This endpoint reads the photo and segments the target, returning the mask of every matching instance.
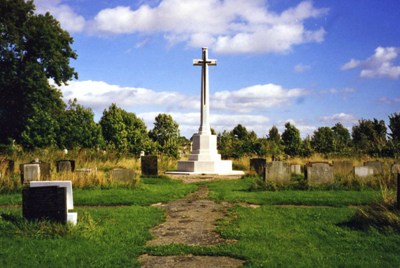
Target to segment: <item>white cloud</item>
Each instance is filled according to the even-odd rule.
[[[395,98],[381,97],[379,100],[379,102],[386,104],[392,105],[396,104],[400,104],[400,97]]]
[[[358,60],[352,59],[341,67],[342,70],[348,70],[357,68],[361,68],[360,77],[365,78],[383,78],[398,79],[400,76],[400,65],[396,65],[395,61],[398,57],[400,52],[400,48],[392,47],[377,47],[374,54],[365,60]]]
[[[297,73],[303,73],[309,70],[310,70],[311,66],[310,65],[298,64],[294,66],[294,71]]]
[[[102,34],[124,34],[139,33],[150,34],[159,33],[163,34],[166,40],[172,44],[180,42],[184,42],[193,47],[202,47],[207,46],[220,53],[282,53],[290,51],[294,45],[311,42],[323,42],[325,33],[324,28],[314,29],[306,29],[305,24],[306,20],[323,16],[327,13],[327,9],[315,8],[310,1],[304,1],[294,7],[288,9],[279,14],[269,10],[265,0],[228,0],[224,1],[218,0],[162,0],[159,4],[153,7],[145,4],[136,9],[126,6],[119,6],[102,10],[97,14],[91,22],[92,31]]]
[[[354,124],[358,122],[358,118],[353,115],[344,113],[339,113],[335,114],[326,116],[321,116],[320,119],[321,122],[328,123],[332,125],[339,122],[343,124]]]
[[[357,89],[349,87],[348,88],[336,89],[338,88],[333,88],[325,90],[322,90],[321,93],[326,94],[348,94],[353,93],[357,91]]]
[[[214,93],[211,99],[211,106],[219,110],[228,110],[240,112],[248,112],[273,107],[277,107],[290,105],[294,100],[298,100],[309,93],[304,89],[297,88],[291,89],[284,89],[282,86],[273,84],[265,84],[263,85],[256,85],[234,91],[222,91]]]
[[[89,81],[71,81],[66,87],[65,85],[61,87],[65,101],[70,99],[77,98],[78,102],[86,107],[90,107],[96,111],[100,111],[108,107],[111,103],[115,103],[120,107],[127,109],[133,107],[142,107],[150,105],[155,106],[163,106],[167,111],[172,104],[175,108],[179,108],[181,109],[195,107],[199,105],[195,97],[185,96],[176,92],[157,92],[153,90],[144,88],[124,87],[116,85],[111,85],[102,81]]]
[[[48,12],[56,18],[61,24],[62,28],[70,32],[81,32],[84,28],[86,23],[84,17],[77,14],[69,5],[61,4],[61,0],[36,0],[35,3],[37,13],[42,14]]]

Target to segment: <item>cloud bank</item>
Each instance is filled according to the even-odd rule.
[[[66,30],[74,32],[88,32],[92,34],[101,35],[137,34],[146,35],[162,35],[169,45],[184,43],[188,46],[197,48],[206,46],[212,49],[217,53],[285,53],[291,50],[293,46],[311,42],[320,42],[324,40],[325,32],[324,27],[306,28],[306,21],[327,15],[328,9],[314,7],[311,1],[304,1],[279,13],[270,10],[266,0],[190,0],[162,0],[154,6],[148,1],[136,8],[129,6],[117,6],[101,10],[92,18],[85,19],[60,0],[36,0],[39,14],[49,10],[61,23]]]

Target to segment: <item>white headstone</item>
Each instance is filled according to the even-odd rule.
[[[361,166],[357,167],[354,167],[354,172],[355,176],[362,177],[366,177],[375,175],[374,174],[374,168],[369,166]]]

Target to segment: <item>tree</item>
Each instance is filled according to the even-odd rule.
[[[285,129],[283,133],[282,134],[282,142],[284,146],[284,152],[288,155],[293,157],[294,156],[300,155],[301,149],[301,142],[300,133],[298,129],[293,125],[291,125],[289,121],[285,125]]]
[[[105,109],[99,123],[101,127],[103,136],[105,141],[108,146],[120,152],[128,152],[128,142],[126,126],[124,122],[123,114],[122,110],[113,103],[108,110]]]
[[[372,156],[377,156],[381,155],[382,151],[386,145],[386,133],[387,131],[385,123],[383,120],[378,121],[375,117],[373,120],[359,120],[358,125],[353,126],[352,130],[352,134],[353,142],[355,149],[362,153],[367,153]]]
[[[92,148],[103,145],[103,139],[101,131],[101,127],[95,123],[94,118],[94,113],[90,108],[86,108],[78,104],[76,98],[72,101],[70,100],[68,104],[69,106],[67,110],[62,114],[60,124],[59,133],[57,139],[57,144],[62,148],[66,148],[71,149],[80,147],[81,148]]]
[[[152,145],[150,141],[145,123],[140,119],[133,113],[126,112],[125,110],[122,110],[122,118],[125,125],[126,135],[127,140],[128,144],[128,151],[133,154],[139,156],[141,151],[148,151],[146,152],[152,151]]]
[[[282,153],[283,150],[282,145],[281,135],[280,135],[278,130],[276,126],[272,126],[272,127],[269,131],[267,141],[268,139],[268,151],[270,152],[271,156],[279,158],[279,157]]]
[[[400,113],[394,113],[389,116],[389,128],[391,132],[389,135],[394,142],[399,143],[400,141]]]
[[[11,138],[19,142],[23,141],[27,146],[46,146],[54,143],[54,132],[59,126],[47,124],[56,124],[56,121],[49,118],[60,113],[65,107],[59,90],[49,84],[50,78],[58,85],[65,84],[73,78],[77,78],[77,74],[69,64],[70,59],[76,59],[77,55],[70,46],[74,41],[67,32],[61,29],[59,22],[48,13],[41,15],[35,14],[33,1],[15,0],[0,0],[0,120],[2,127],[0,134],[0,143],[7,143]]]
[[[300,155],[303,157],[308,157],[312,156],[313,152],[313,150],[311,144],[311,140],[310,136],[307,136],[303,141],[301,147],[301,151]]]
[[[329,127],[320,127],[315,131],[314,132],[313,136],[311,139],[311,144],[315,151],[325,154],[332,153],[334,150],[334,134],[331,128]]]
[[[160,114],[155,118],[154,127],[149,133],[150,138],[157,143],[158,151],[166,155],[171,156],[177,158],[179,157],[180,136],[179,125],[173,119],[171,115],[164,114]]]
[[[334,152],[338,154],[342,154],[342,155],[350,153],[351,139],[350,133],[348,129],[344,127],[341,123],[337,123],[332,129],[334,137]]]
[[[275,142],[276,144],[280,144],[281,142],[281,137],[278,130],[276,126],[271,126],[273,127],[269,130],[268,139],[269,140]]]

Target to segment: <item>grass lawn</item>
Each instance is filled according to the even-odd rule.
[[[274,192],[251,192],[247,191],[251,183],[251,179],[207,183],[211,191],[209,196],[218,201],[228,201],[236,204],[229,212],[226,218],[219,222],[218,230],[224,238],[237,239],[237,243],[206,247],[168,246],[146,247],[145,242],[150,239],[149,229],[163,221],[164,215],[162,210],[148,205],[180,198],[196,189],[196,185],[187,185],[174,181],[163,179],[145,179],[139,189],[79,190],[73,192],[79,224],[75,227],[67,228],[53,225],[49,226],[26,222],[20,217],[21,209],[14,207],[0,207],[0,212],[13,217],[14,221],[0,218],[0,267],[136,267],[140,265],[135,259],[144,252],[156,255],[166,255],[192,253],[202,255],[215,255],[232,256],[246,260],[246,267],[400,267],[400,234],[393,231],[382,232],[374,229],[365,231],[355,230],[343,225],[357,210],[355,206],[377,203],[380,198],[379,192],[373,190],[351,191],[301,191],[289,190]],[[0,204],[19,204],[18,194],[12,195],[0,195]],[[259,208],[240,207],[241,202],[260,204]]]

